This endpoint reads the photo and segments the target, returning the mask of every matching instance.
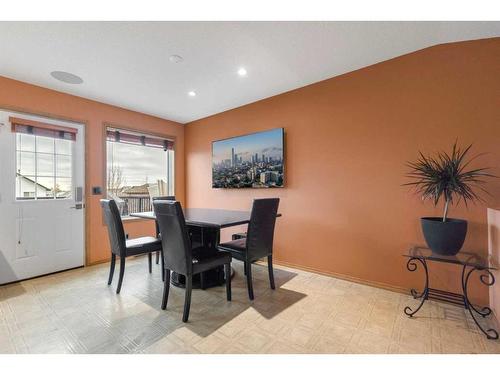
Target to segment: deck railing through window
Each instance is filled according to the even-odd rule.
[[[151,200],[149,196],[127,196],[122,198],[124,202],[123,206],[121,209],[121,215],[126,216],[130,214],[130,213],[152,211]]]

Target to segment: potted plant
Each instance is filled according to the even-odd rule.
[[[404,185],[413,186],[417,193],[421,194],[423,200],[431,200],[436,207],[441,199],[444,204],[443,217],[421,217],[421,222],[423,234],[429,248],[435,253],[443,255],[454,255],[458,253],[463,245],[467,231],[467,220],[448,217],[448,211],[450,206],[461,201],[467,206],[468,202],[482,201],[482,198],[473,190],[478,189],[487,193],[483,186],[485,177],[496,177],[486,171],[490,168],[466,169],[472,160],[477,159],[481,154],[466,160],[471,145],[462,150],[455,141],[451,154],[445,152],[439,153],[435,156],[424,156],[421,151],[418,161],[408,162],[407,166],[412,170],[406,176],[415,180]]]

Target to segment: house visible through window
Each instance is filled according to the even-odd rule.
[[[152,211],[151,198],[158,196],[169,196],[174,195],[174,158],[173,141],[155,136],[107,127],[107,197],[116,201],[122,216],[126,216],[133,212]]]
[[[71,198],[72,192],[72,149],[73,141],[69,140],[31,134],[16,133],[16,199],[20,200],[31,199],[58,199]]]

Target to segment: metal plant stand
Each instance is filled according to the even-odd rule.
[[[498,331],[492,328],[483,328],[478,319],[479,317],[484,318],[490,315],[493,311],[488,307],[478,307],[472,304],[468,296],[468,287],[471,275],[475,272],[479,275],[479,279],[481,283],[487,286],[491,286],[496,282],[491,270],[499,269],[492,259],[485,259],[477,254],[466,252],[461,252],[454,256],[447,256],[432,253],[429,248],[416,246],[411,248],[407,254],[403,255],[408,258],[406,266],[409,271],[413,272],[417,270],[420,263],[424,271],[425,281],[423,291],[419,293],[415,289],[411,289],[410,293],[416,299],[421,299],[417,307],[413,308],[406,306],[403,311],[407,316],[412,317],[421,309],[427,299],[431,299],[462,306],[468,311],[476,325],[486,336],[489,339],[495,340],[499,338]],[[456,264],[462,267],[461,280],[462,294],[454,293],[447,291],[429,287],[429,273],[427,263],[431,261],[446,263]]]

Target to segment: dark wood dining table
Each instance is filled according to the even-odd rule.
[[[191,238],[193,248],[202,246],[207,251],[218,251],[217,248],[220,238],[220,229],[247,224],[250,222],[251,213],[247,211],[240,211],[220,209],[196,208],[188,208],[184,210],[185,221]],[[222,267],[209,271],[204,274],[204,287],[211,287],[221,285],[225,282],[224,275]],[[172,272],[171,283],[176,286],[184,287],[185,283],[184,276]],[[146,219],[157,220],[153,211],[147,211],[149,212],[131,213],[130,216]],[[193,278],[193,287],[200,288],[199,275]],[[278,218],[282,214],[277,214]]]

